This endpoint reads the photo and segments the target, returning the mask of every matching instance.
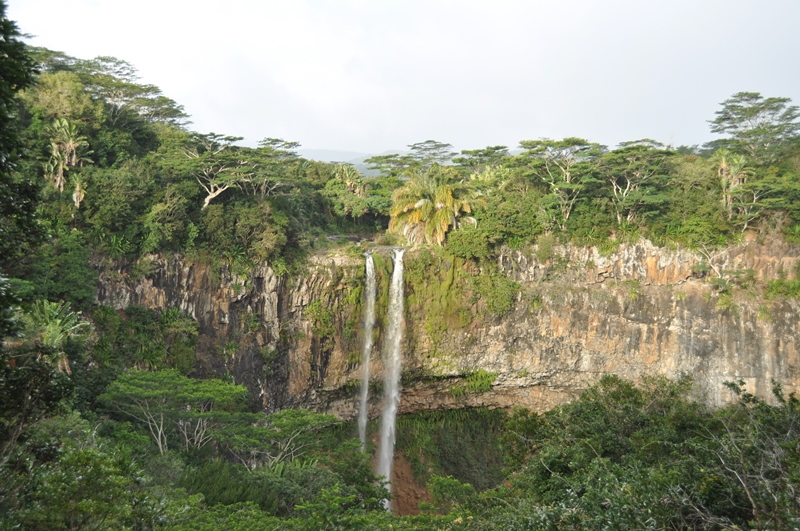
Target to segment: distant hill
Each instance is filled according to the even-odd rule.
[[[323,162],[350,162],[351,160],[358,159],[362,160],[371,156],[372,155],[361,152],[336,150],[322,149],[311,149],[301,148],[297,151],[301,156],[307,159]]]
[[[369,170],[367,165],[364,161],[368,158],[376,155],[374,154],[348,151],[321,149],[310,149],[300,148],[297,153],[306,159],[333,163],[337,162],[351,164],[363,175],[369,177],[379,176],[379,172],[375,170]],[[387,150],[377,155],[383,155],[396,153],[401,154],[408,153],[408,150]]]

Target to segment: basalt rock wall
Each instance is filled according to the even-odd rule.
[[[408,263],[425,258],[430,274],[407,279],[402,412],[477,406],[508,408],[520,406],[542,411],[573,398],[605,373],[635,379],[652,375],[693,375],[697,396],[717,405],[731,399],[722,382],[742,379],[751,391],[768,398],[774,379],[789,393],[800,388],[800,305],[797,300],[764,297],[764,282],[781,277],[792,279],[797,270],[798,249],[781,243],[755,243],[704,253],[658,248],[643,240],[604,256],[593,247],[560,247],[504,252],[498,260],[499,273],[519,283],[511,308],[500,316],[488,310],[485,298],[469,287],[482,272],[468,261],[448,259],[431,260],[429,250],[413,250],[406,254]],[[306,273],[295,277],[279,277],[266,265],[242,275],[233,274],[229,268],[189,262],[182,257],[144,256],[147,264],[102,263],[97,302],[122,310],[132,304],[158,309],[178,307],[200,322],[196,375],[228,374],[251,389],[267,412],[287,407],[309,407],[347,418],[355,416],[360,372],[361,313],[363,259],[354,254],[330,253],[313,256]],[[383,373],[381,359],[382,334],[381,296],[379,292],[375,348],[371,361],[373,378],[372,417],[379,414]],[[384,265],[381,279],[386,279],[392,267],[387,252],[378,251]],[[483,385],[469,386],[475,374],[484,377]],[[435,314],[448,311],[447,320]]]

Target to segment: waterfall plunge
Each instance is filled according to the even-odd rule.
[[[366,432],[368,416],[368,396],[370,373],[370,361],[373,345],[373,331],[375,320],[375,309],[376,291],[375,270],[373,257],[371,253],[365,253],[366,259],[365,263],[366,273],[366,301],[363,318],[363,338],[362,363],[363,367],[358,428],[362,451],[365,447],[367,434]]]
[[[391,476],[395,437],[395,422],[400,400],[401,350],[403,310],[404,302],[403,269],[403,255],[406,249],[394,249],[394,267],[389,292],[388,320],[385,338],[385,361],[384,365],[385,381],[385,403],[381,421],[380,444],[377,475],[382,476],[391,482]],[[387,499],[385,508],[389,509],[389,503]]]

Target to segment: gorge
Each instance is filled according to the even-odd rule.
[[[717,405],[729,399],[722,382],[741,380],[760,397],[769,396],[773,379],[790,392],[797,389],[799,303],[790,299],[766,299],[753,287],[756,281],[797,275],[798,250],[778,241],[731,246],[709,257],[683,250],[659,248],[643,240],[634,244],[622,244],[614,253],[602,256],[596,248],[557,246],[545,254],[541,248],[503,252],[497,263],[500,277],[519,287],[507,296],[508,310],[498,314],[488,308],[503,286],[492,284],[480,294],[481,274],[471,264],[430,249],[412,249],[407,256],[403,386],[401,413],[468,407],[549,409],[574,397],[605,373],[635,379],[651,375],[693,375],[698,397]],[[167,258],[150,254],[150,274],[133,276],[133,264],[117,262],[102,265],[97,302],[122,310],[133,304],[155,309],[180,308],[198,321],[200,328],[196,374],[228,374],[251,389],[267,412],[290,407],[305,407],[347,418],[357,417],[361,398],[351,391],[362,373],[358,334],[364,275],[363,248],[313,255],[307,273],[290,280],[261,265],[245,276],[233,275],[224,265],[217,273],[204,263],[190,263],[178,255]],[[376,254],[377,314],[386,313],[390,266],[386,257]],[[388,367],[377,358],[369,362],[372,386],[385,378]],[[380,395],[373,392],[368,403],[369,419],[378,417]],[[237,351],[221,356],[224,345],[236,340]],[[378,323],[377,336],[385,342],[388,331]],[[725,276],[722,287],[708,261]]]

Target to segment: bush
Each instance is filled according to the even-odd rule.
[[[486,301],[486,306],[489,311],[497,315],[501,315],[509,311],[514,305],[515,300],[520,288],[520,284],[508,278],[499,273],[491,274],[482,274],[472,280],[473,289]]]

